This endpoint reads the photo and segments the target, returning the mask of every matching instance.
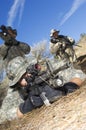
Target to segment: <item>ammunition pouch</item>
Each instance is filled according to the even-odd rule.
[[[38,96],[31,95],[30,97],[31,103],[32,103],[34,107],[39,107],[43,105],[43,103],[42,99]]]

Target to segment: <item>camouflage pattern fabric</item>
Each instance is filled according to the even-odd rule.
[[[28,63],[26,59],[22,57],[19,56],[11,60],[8,64],[6,72],[9,80],[9,86],[13,86],[14,85],[19,81],[22,76],[26,71],[27,66],[28,68]]]
[[[75,40],[70,37],[61,35],[59,35],[58,38],[54,38],[52,37],[50,41],[50,52],[60,59],[66,59],[70,61],[70,57],[72,60],[72,62],[75,57],[73,56],[75,56],[75,52],[73,48],[73,46],[75,42]]]
[[[58,75],[63,77],[63,81],[64,83],[68,82],[73,78],[79,78],[83,80],[86,78],[86,74],[81,71],[83,70],[75,69],[72,64],[71,65],[70,63],[69,68],[63,70],[58,73]],[[55,59],[53,59],[51,60],[50,61],[51,64],[53,69],[59,68],[59,67],[64,65],[66,62],[67,61],[61,61],[63,60],[59,61]],[[69,64],[68,62],[67,64]]]
[[[18,42],[18,44],[16,45],[9,46],[4,44],[1,46],[0,47],[0,56],[3,58],[5,67],[6,67],[9,61],[18,56],[25,57],[26,54],[29,54],[30,50],[30,46],[27,44],[22,42]]]

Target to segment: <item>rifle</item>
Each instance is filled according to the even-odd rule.
[[[74,45],[74,46],[81,47],[82,47],[82,46],[75,44]]]
[[[49,60],[46,61],[47,70],[42,72],[40,72],[37,68],[36,70],[35,65],[31,65],[28,67],[27,68],[26,72],[31,74],[32,76],[30,78],[26,78],[26,80],[31,87],[38,85],[39,86],[43,83],[45,83],[52,87],[57,88],[57,87],[61,87],[63,85],[63,81],[62,77],[59,76],[58,73],[59,72],[63,70],[68,68],[70,65],[67,63],[66,63],[62,66],[58,68],[54,69],[56,68],[53,68]]]
[[[46,61],[47,70],[42,72],[39,71],[35,66],[36,65],[30,65],[26,70],[26,72],[32,75],[31,77],[27,78],[26,79],[27,82],[29,87],[29,90],[36,89],[37,92],[46,106],[49,106],[50,104],[50,103],[47,97],[46,98],[46,94],[45,92],[41,92],[40,87],[46,84],[48,84],[50,87],[55,88],[61,87],[63,85],[63,81],[62,77],[59,77],[58,72],[68,68],[69,66],[69,64],[67,63],[62,66],[58,68],[54,69],[53,68],[50,62],[51,61]]]

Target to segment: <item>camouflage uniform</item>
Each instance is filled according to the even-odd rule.
[[[73,61],[74,58],[74,54],[75,54],[73,47],[73,46],[75,42],[75,40],[68,36],[59,35],[55,38],[52,34],[50,41],[50,52],[55,55],[61,59],[65,59],[70,60],[71,57]]]
[[[8,63],[11,59],[12,59],[18,56],[26,57],[25,56],[26,53],[27,55],[30,51],[30,46],[27,44],[19,41],[18,44],[19,45],[15,45],[9,46],[4,44],[0,46],[0,54],[4,61],[5,65],[6,67]]]
[[[58,73],[58,75],[63,77],[63,81],[65,85],[66,82],[68,82],[73,78],[79,78],[83,80],[86,78],[86,74],[83,72],[81,72],[83,71],[79,69],[75,69],[72,64],[70,64],[63,60],[62,62],[62,60],[58,62],[57,59],[54,59],[50,60],[51,65],[52,63],[52,68],[54,69],[59,68],[59,67],[64,65],[65,63],[69,64],[69,67],[68,68],[63,70]]]

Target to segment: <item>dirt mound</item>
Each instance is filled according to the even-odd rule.
[[[86,36],[85,36],[81,38],[78,43],[78,46],[75,46],[75,50],[77,57],[79,57],[85,55],[86,55]]]
[[[81,67],[81,69],[85,74],[86,72],[86,55],[82,55],[84,56],[80,56],[77,60],[77,64]]]

